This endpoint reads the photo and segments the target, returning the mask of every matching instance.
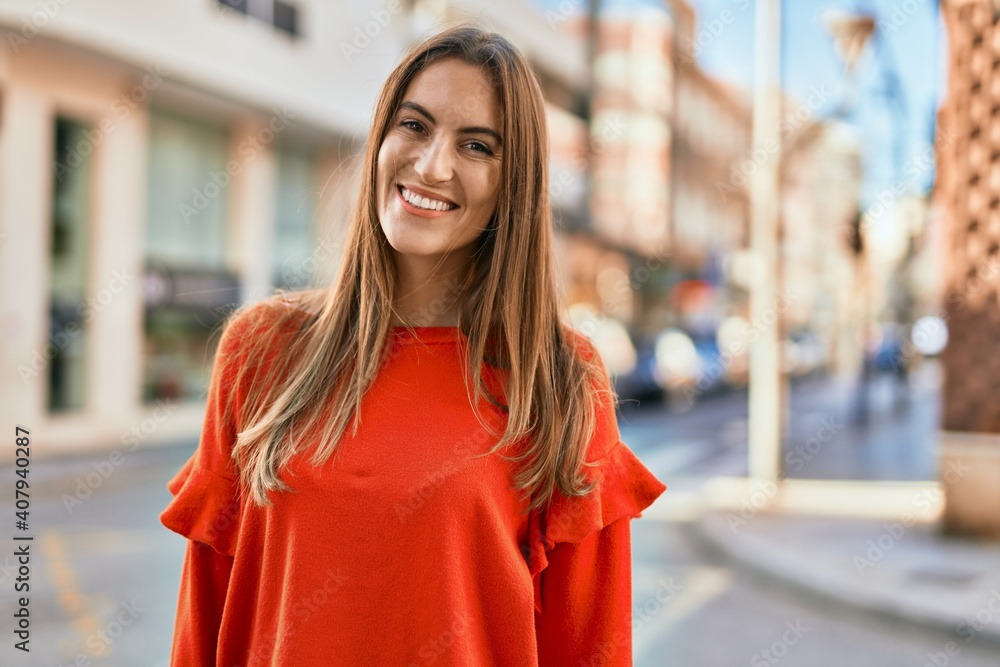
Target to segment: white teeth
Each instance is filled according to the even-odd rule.
[[[456,206],[441,201],[429,199],[413,193],[404,187],[402,190],[402,194],[405,200],[417,207],[430,210],[445,211],[453,209]]]

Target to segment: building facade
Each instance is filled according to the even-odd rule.
[[[677,321],[670,294],[679,281],[716,274],[722,258],[745,244],[748,211],[745,183],[739,180],[727,190],[732,171],[750,145],[750,111],[735,92],[702,71],[694,58],[685,58],[684,46],[693,34],[695,17],[692,6],[679,0],[661,9],[647,7],[602,11],[594,33],[593,93],[586,160],[590,190],[590,218],[585,229],[564,238],[570,299],[626,326],[639,337],[651,336]],[[578,15],[563,24],[564,30],[584,40],[590,33],[588,16]]]
[[[952,139],[938,148],[936,195],[946,217],[947,265],[944,316],[948,329],[948,344],[942,354],[945,376],[942,394],[942,481],[946,488],[945,531],[1000,540],[1000,403],[995,399],[1000,391],[1000,189],[1000,100],[997,72],[1000,67],[1000,5],[986,0],[950,0],[941,7],[948,33],[948,94],[939,114],[940,130]]]

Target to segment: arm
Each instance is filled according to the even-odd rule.
[[[599,665],[603,667],[632,667],[632,613],[630,517],[622,517],[577,543],[560,543],[548,553],[548,566],[541,574],[542,613],[536,613],[535,622],[540,667]]]
[[[233,561],[232,557],[219,554],[211,546],[192,540],[188,540],[182,571],[170,663],[171,667],[207,667],[215,665],[220,624]]]
[[[234,562],[240,522],[243,514],[243,500],[239,491],[238,471],[232,459],[232,450],[238,434],[250,376],[240,372],[246,368],[247,339],[257,335],[272,313],[255,307],[234,317],[224,329],[216,350],[209,384],[204,421],[197,449],[166,486],[174,497],[160,515],[161,524],[185,538],[187,545],[182,570],[172,646],[171,667],[209,667],[215,665],[221,623]]]

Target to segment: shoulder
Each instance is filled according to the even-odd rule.
[[[587,362],[601,362],[601,358],[599,352],[590,337],[583,332],[569,324],[562,323],[562,329],[564,338],[577,357]]]
[[[231,313],[230,318],[233,323],[242,325],[253,324],[264,324],[300,316],[316,315],[317,302],[321,301],[322,297],[319,290],[296,292],[282,292],[273,294],[259,301],[244,304]]]
[[[594,431],[586,449],[588,462],[592,462],[605,458],[610,450],[618,445],[620,438],[617,422],[617,413],[618,397],[599,350],[591,338],[584,332],[569,325],[564,325],[566,340],[583,366],[591,399],[590,406],[594,415]]]
[[[590,379],[590,385],[593,390],[603,394],[612,390],[612,383],[605,363],[598,348],[590,337],[584,332],[568,324],[563,324],[564,337],[578,362],[584,367],[587,375]]]
[[[223,360],[248,360],[252,357],[266,353],[279,346],[282,335],[299,329],[309,317],[309,312],[302,307],[302,302],[290,299],[288,294],[276,294],[260,301],[245,304],[230,313],[222,325],[216,355]]]

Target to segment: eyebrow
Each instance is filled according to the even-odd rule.
[[[502,145],[503,141],[501,135],[491,128],[483,126],[473,126],[459,129],[459,133],[467,134],[472,133],[485,134],[495,139],[497,143]],[[408,108],[414,110],[423,115],[432,123],[437,123],[433,115],[422,106],[417,103],[409,101],[400,102],[400,108]]]

